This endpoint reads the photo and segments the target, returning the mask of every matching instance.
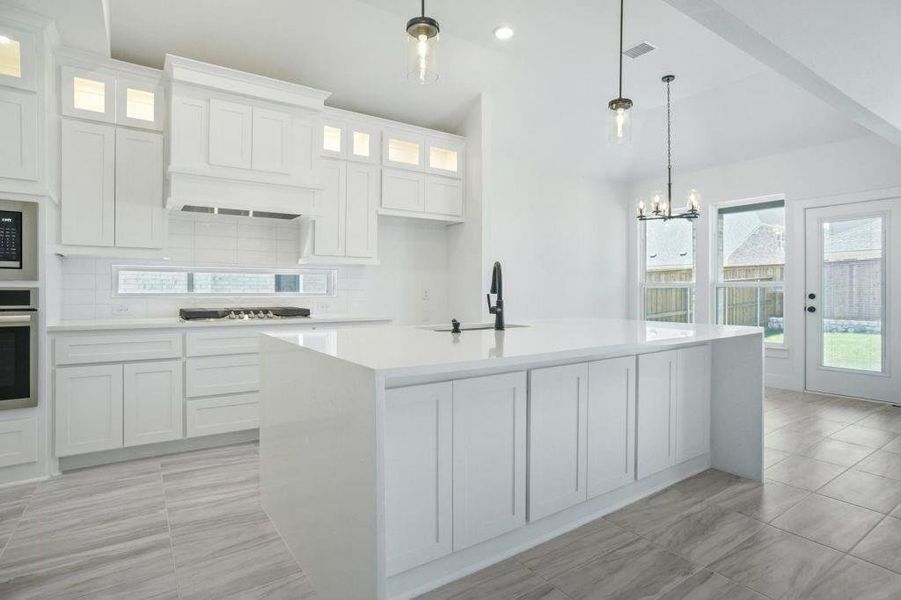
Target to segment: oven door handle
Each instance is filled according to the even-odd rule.
[[[27,314],[23,315],[0,315],[0,326],[5,325],[17,325],[15,324],[30,325],[33,318],[33,314]]]

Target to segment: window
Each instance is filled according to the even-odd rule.
[[[152,92],[128,87],[126,91],[126,114],[127,118],[153,122],[155,118],[155,94]]]
[[[294,271],[234,270],[199,269],[195,270],[180,268],[113,266],[113,275],[116,294],[120,296],[157,296],[194,295],[247,296],[270,295],[315,296],[332,296],[336,295],[337,279],[337,270],[307,269]]]
[[[73,106],[78,109],[100,113],[104,113],[106,109],[105,102],[105,83],[101,81],[97,81],[78,77],[74,77],[73,82]]]
[[[10,76],[16,78],[21,78],[22,74],[21,69],[21,51],[20,42],[0,33],[0,75]]]
[[[764,327],[765,341],[769,344],[784,344],[783,305],[784,301],[785,235],[785,219],[784,200],[749,204],[718,209],[717,218],[716,245],[716,323],[723,324]]]
[[[667,221],[644,221],[643,268],[641,283],[641,301],[645,320],[689,323],[694,321],[695,285],[695,226],[693,221],[681,219]]]

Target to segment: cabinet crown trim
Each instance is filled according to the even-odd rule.
[[[164,72],[174,82],[180,82],[281,103],[322,110],[324,101],[332,94],[330,92],[216,65],[206,63],[174,55],[166,54]]]

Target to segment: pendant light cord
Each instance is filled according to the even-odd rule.
[[[425,0],[421,0],[421,16],[424,17],[425,17]]]
[[[667,196],[668,205],[667,208],[667,212],[670,216],[672,213],[672,171],[671,152],[672,148],[671,135],[671,100],[670,83],[668,80],[666,84],[667,96],[667,169],[668,173]]]
[[[624,0],[621,0],[620,21],[619,57],[619,98],[622,98],[623,76],[623,32],[624,10]]]

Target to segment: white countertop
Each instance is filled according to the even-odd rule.
[[[251,326],[262,327],[280,327],[291,326],[298,327],[348,323],[370,322],[383,324],[392,321],[390,317],[366,315],[334,314],[320,314],[302,318],[262,320],[212,320],[184,321],[177,317],[147,318],[139,319],[129,318],[98,320],[81,320],[65,321],[55,324],[48,325],[47,329],[50,333],[89,331],[176,328],[241,327]]]
[[[287,331],[266,332],[269,336],[393,376],[409,376],[497,367],[622,356],[740,336],[760,335],[762,352],[762,328],[712,325],[651,322],[616,319],[560,319],[520,323],[530,325],[498,332],[492,329],[464,331],[461,335],[434,331],[430,328],[407,326],[384,326],[311,332]]]

